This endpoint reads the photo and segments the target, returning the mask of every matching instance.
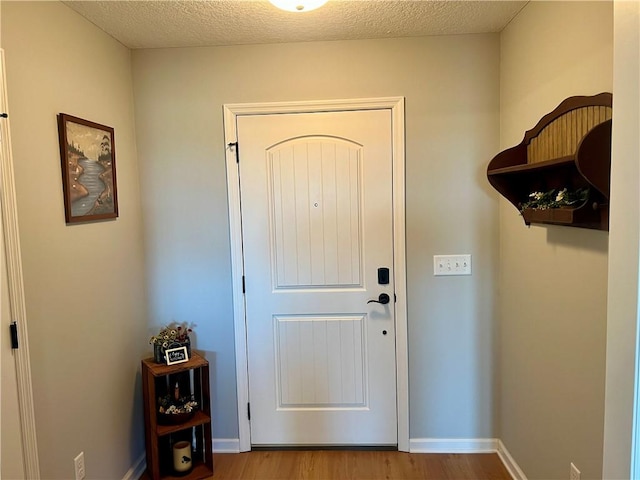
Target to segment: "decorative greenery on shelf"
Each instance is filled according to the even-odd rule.
[[[167,415],[185,414],[190,413],[197,409],[198,404],[194,399],[192,395],[181,395],[178,381],[176,383],[172,392],[166,394],[158,398],[158,407],[159,413]]]
[[[586,202],[589,196],[589,188],[585,187],[570,192],[566,187],[559,191],[555,189],[545,192],[532,192],[529,196],[530,200],[520,204],[520,210],[521,214],[525,209],[543,210],[565,207],[573,207],[578,206]]]
[[[190,413],[197,409],[198,403],[189,396],[181,397],[176,400],[169,394],[158,398],[159,413],[168,415],[177,414]]]

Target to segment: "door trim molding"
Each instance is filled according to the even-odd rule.
[[[228,200],[230,231],[236,364],[239,440],[240,452],[251,450],[250,425],[246,413],[249,395],[245,311],[244,296],[242,290],[243,269],[239,172],[234,144],[237,140],[237,117],[247,115],[330,112],[368,110],[390,110],[392,119],[393,191],[394,276],[396,300],[396,367],[398,446],[399,451],[409,451],[408,343],[407,325],[406,280],[405,199],[405,152],[404,97],[373,98],[313,101],[238,104],[223,104]]]
[[[17,209],[9,119],[0,120],[0,137],[6,141],[1,142],[0,163],[0,178],[1,192],[0,197],[2,217],[2,232],[4,236],[5,252],[0,252],[6,259],[10,309],[12,319],[18,326],[19,348],[14,353],[16,368],[20,422],[21,426],[25,478],[40,479],[38,450],[37,446],[35,420],[28,339],[26,309],[17,213]],[[6,86],[4,49],[0,49],[0,111],[9,113]],[[8,328],[8,325],[1,325],[0,328]]]

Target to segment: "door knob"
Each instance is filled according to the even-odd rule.
[[[387,304],[390,302],[390,298],[388,294],[384,293],[381,293],[376,301],[376,299],[369,300],[367,303],[374,303]]]

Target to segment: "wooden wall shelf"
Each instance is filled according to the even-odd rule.
[[[542,210],[523,210],[522,215],[526,224],[551,224],[603,230],[608,230],[609,218],[609,192],[610,176],[612,96],[609,92],[592,96],[577,96],[566,99],[554,110],[542,118],[534,128],[526,132],[524,138],[520,144],[501,152],[492,159],[487,168],[487,177],[492,186],[519,210],[533,192],[546,192],[553,190],[589,188],[589,196],[586,202],[574,208],[562,208]]]

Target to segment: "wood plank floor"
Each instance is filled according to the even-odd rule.
[[[258,451],[236,454],[214,454],[214,480],[385,480],[511,480],[511,477],[496,454],[413,454],[391,451],[347,451],[313,450],[311,451]]]

